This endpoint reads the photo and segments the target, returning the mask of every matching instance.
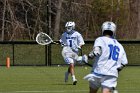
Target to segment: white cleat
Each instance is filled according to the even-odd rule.
[[[68,77],[69,73],[67,72],[65,72],[65,82],[68,82]]]
[[[88,59],[87,55],[83,55],[82,58],[82,60],[86,63],[88,63]]]
[[[77,80],[76,79],[73,81],[73,85],[76,85],[77,84]]]

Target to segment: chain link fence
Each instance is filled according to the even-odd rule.
[[[17,42],[0,42],[0,65],[6,65],[6,58],[9,57],[10,57],[10,61],[12,66],[43,66],[60,65],[65,65],[65,62],[64,62],[62,57],[61,54],[62,47],[59,45],[52,44],[47,46],[43,46],[39,45],[34,41],[24,42],[19,41]],[[124,47],[127,54],[128,59],[129,63],[128,65],[140,65],[139,61],[140,59],[140,41],[120,41]],[[83,46],[82,51],[83,49],[83,54],[88,54],[92,49],[94,41],[85,41],[85,46]],[[88,62],[92,64],[92,60],[88,60],[90,61]]]

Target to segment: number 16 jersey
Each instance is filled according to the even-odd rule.
[[[126,65],[128,63],[125,51],[122,45],[115,39],[109,37],[103,36],[101,37],[99,37],[96,39],[93,47],[101,47],[101,51],[102,51],[101,55],[95,58],[95,62],[94,62],[92,71],[93,71],[92,73],[100,75],[108,75],[118,77],[118,73],[117,68],[121,66],[121,64]]]

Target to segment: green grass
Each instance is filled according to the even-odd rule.
[[[64,73],[67,69],[66,65],[65,67],[59,66],[61,67],[40,67],[32,66],[24,67],[26,66],[18,67],[20,66],[16,66],[14,67],[7,68],[5,67],[0,67],[0,93],[88,93],[88,83],[87,81],[82,79],[84,76],[90,72],[91,68],[88,67],[86,70],[85,67],[80,66],[75,68],[76,74],[77,80],[78,78],[78,83],[75,87],[75,85],[72,85],[71,76],[68,83],[64,83]],[[118,87],[117,87],[120,93],[140,93],[140,87],[139,89],[140,81],[140,71],[139,66],[135,67],[126,67],[120,74],[120,76],[118,80]],[[100,92],[101,91],[97,92],[100,93]]]

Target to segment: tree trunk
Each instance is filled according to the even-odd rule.
[[[140,0],[138,0],[138,4],[137,2],[138,6],[138,31],[136,39],[139,39],[140,41]]]
[[[58,0],[58,4],[56,16],[55,22],[54,33],[54,40],[57,40],[59,37],[59,32],[60,26],[60,22],[61,18],[60,20],[61,16],[61,9],[63,0]]]
[[[2,32],[1,41],[5,40],[4,39],[4,35],[5,27],[5,16],[6,8],[6,4],[7,0],[4,0],[3,15],[2,20]]]
[[[138,32],[138,5],[137,7],[139,0],[130,0],[130,27],[131,25],[128,38],[136,38],[137,37],[136,33]]]

